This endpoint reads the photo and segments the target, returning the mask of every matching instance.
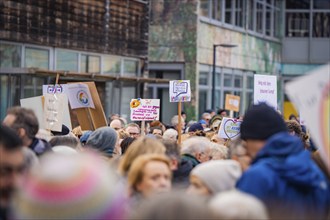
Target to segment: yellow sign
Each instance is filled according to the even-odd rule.
[[[241,97],[229,94],[226,94],[225,109],[227,110],[239,112],[240,98]]]

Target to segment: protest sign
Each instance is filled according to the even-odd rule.
[[[132,99],[130,103],[130,107],[131,111],[130,119],[133,121],[148,121],[159,120],[160,99]]]
[[[191,93],[190,84],[190,80],[173,80],[175,81],[170,81],[170,102],[189,102],[191,99]]]
[[[239,112],[240,97],[238,96],[233,95],[229,94],[226,94],[225,105],[225,109],[227,110]]]
[[[286,84],[285,89],[290,99],[303,117],[306,126],[311,134],[312,139],[321,152],[321,156],[325,163],[329,172],[330,172],[330,101],[330,64],[327,64],[296,79]]]
[[[240,134],[240,126],[242,122],[242,120],[232,119],[234,118],[228,118],[224,117],[222,120],[219,130],[218,135],[220,138],[233,139],[237,138]]]
[[[44,118],[43,113],[43,109],[42,96],[38,96],[29,98],[21,99],[20,101],[21,107],[27,108],[28,109],[32,109],[34,112],[38,120],[39,126],[39,128],[44,129],[45,129],[45,127],[43,119]]]
[[[255,74],[254,77],[254,104],[257,104],[261,102],[265,102],[269,105],[276,109],[277,109],[277,81],[276,76],[266,75],[261,75]]]
[[[70,103],[71,109],[84,108],[95,108],[94,104],[88,85],[81,83],[73,83],[67,85],[67,95]]]
[[[45,129],[54,131],[58,131],[61,132],[62,130],[62,126],[63,120],[64,110],[63,106],[67,106],[68,104],[68,100],[65,94],[58,94],[54,93],[56,94],[45,94],[44,97],[44,114],[43,120],[45,127]]]

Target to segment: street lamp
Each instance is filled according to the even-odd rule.
[[[216,69],[215,71],[216,67],[216,49],[217,47],[232,48],[237,47],[237,45],[233,44],[214,44],[213,47],[213,64],[212,81],[212,110],[215,110],[215,79]]]

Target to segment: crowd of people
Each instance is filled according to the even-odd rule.
[[[203,112],[200,120],[186,123],[185,114],[173,116],[170,126],[159,121],[153,121],[142,127],[137,123],[129,123],[123,118],[116,114],[111,115],[108,126],[98,128],[93,131],[85,131],[78,126],[71,131],[63,124],[61,132],[45,131],[40,129],[36,115],[32,110],[20,107],[13,107],[8,110],[0,128],[0,220],[13,219],[245,219],[330,219],[330,168],[325,166],[305,127],[295,119],[285,121],[279,113],[264,103],[252,106],[245,114],[240,129],[240,137],[233,140],[220,138],[218,132],[222,119],[227,114],[225,110]],[[180,142],[178,142],[178,132],[182,132]]]

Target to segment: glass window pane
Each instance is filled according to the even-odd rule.
[[[29,68],[32,67],[44,69],[49,69],[49,50],[44,49],[30,48],[27,47],[25,50],[25,67]]]
[[[17,45],[6,44],[4,43],[0,43],[0,68],[7,68],[20,67],[21,65],[21,47]]]
[[[128,118],[130,117],[130,103],[131,99],[136,98],[137,98],[135,92],[135,86],[133,85],[127,85],[122,87],[121,98],[121,112],[120,112],[123,117]]]
[[[0,75],[0,98],[1,96],[0,103],[0,121],[2,121],[6,115],[7,108],[8,108],[7,104],[9,100],[7,100],[8,94],[8,89],[7,91],[8,85],[8,78],[10,78],[6,75]]]
[[[243,86],[243,80],[242,76],[235,76],[234,81],[234,87],[237,88],[242,88]]]
[[[137,76],[138,70],[138,62],[134,60],[124,60],[124,69],[123,71],[124,75]]]
[[[330,36],[330,13],[326,13],[318,12],[313,14],[313,37],[320,38],[329,38]]]
[[[199,85],[208,85],[208,72],[200,72],[199,79]]]
[[[201,0],[200,3],[200,15],[202,16],[209,17],[209,0]]]
[[[241,27],[243,27],[243,17],[244,19],[243,12],[243,5],[245,1],[243,3],[243,0],[236,0],[235,17],[235,25]]]
[[[273,13],[271,8],[270,7],[266,7],[266,35],[271,36],[272,36],[272,32],[271,27],[272,19],[271,21],[272,17],[272,13]]]
[[[217,87],[221,86],[221,76],[220,72],[216,72],[215,77],[215,84]]]
[[[78,71],[78,53],[74,52],[67,51],[63,50],[57,50],[56,53],[56,70],[74,71]]]
[[[263,33],[263,5],[261,3],[257,3],[256,19],[256,31],[260,33]]]
[[[232,0],[225,0],[225,23],[232,24]]]
[[[207,108],[207,91],[205,90],[200,90],[199,93],[199,104],[198,102],[199,108],[199,114],[201,115]]]
[[[80,72],[86,73],[88,72],[87,69],[87,55],[81,55],[80,66]]]
[[[88,56],[88,72],[94,72],[99,73],[100,71],[100,57],[96,56]]]
[[[104,73],[108,74],[115,73],[119,74],[120,73],[121,65],[121,61],[120,57],[112,56],[105,56],[103,60],[103,64],[102,68],[103,72]]]
[[[253,89],[254,87],[254,77],[252,76],[247,76],[247,83],[246,87],[249,89]]]
[[[232,82],[232,75],[230,74],[224,74],[224,87],[232,87],[233,83]]]
[[[281,31],[280,27],[281,23],[281,17],[280,10],[278,9],[276,9],[274,13],[274,21],[273,19],[274,25],[273,24],[274,28],[274,35],[277,39],[278,38],[281,36]]]
[[[289,9],[309,9],[310,7],[310,0],[286,0],[286,8]]]
[[[254,14],[254,2],[253,0],[249,0],[248,5],[248,26],[249,30],[253,30]]]
[[[286,16],[286,36],[289,37],[308,37],[309,35],[309,13],[287,13]]]
[[[219,20],[220,22],[221,18],[221,7],[222,9],[221,4],[222,4],[221,0],[214,0],[210,1],[212,2],[212,18],[216,20]]]
[[[220,109],[220,103],[221,99],[220,101],[221,97],[221,91],[220,90],[216,90],[215,93],[215,98],[214,102],[215,100],[215,105],[214,105],[216,109]]]
[[[314,9],[330,9],[330,1],[328,0],[314,0],[313,5]]]

